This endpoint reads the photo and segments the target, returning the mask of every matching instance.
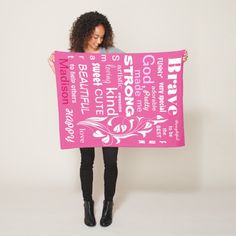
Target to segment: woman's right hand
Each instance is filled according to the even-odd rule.
[[[54,66],[55,60],[55,52],[52,52],[49,58],[48,59],[49,64],[53,72],[55,73],[55,64]]]

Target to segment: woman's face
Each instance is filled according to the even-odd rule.
[[[93,33],[92,34],[87,43],[87,49],[86,47],[85,51],[90,52],[99,51],[99,46],[102,42],[105,34],[105,30],[104,26],[100,24],[101,25],[96,26]]]

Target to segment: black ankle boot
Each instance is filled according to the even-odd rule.
[[[105,227],[110,225],[112,222],[112,213],[113,205],[113,201],[108,201],[104,200],[103,205],[102,218],[101,216],[100,224],[101,226],[105,226]]]
[[[84,223],[88,226],[94,226],[96,225],[96,221],[94,215],[94,202],[93,200],[91,201],[84,201]]]

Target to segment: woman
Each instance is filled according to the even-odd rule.
[[[77,52],[100,53],[122,53],[122,51],[114,47],[113,42],[113,33],[112,28],[107,18],[103,15],[97,12],[89,12],[80,16],[73,24],[70,36],[70,51]],[[118,147],[103,147],[103,156],[105,169],[104,172],[104,196],[102,216],[100,220],[100,226],[109,226],[112,222],[113,197],[114,197],[118,172],[117,165]],[[87,226],[96,226],[96,221],[94,215],[94,202],[92,196],[93,170],[94,157],[95,155],[94,148],[80,148],[81,154],[81,161],[80,174],[81,184],[84,202],[84,210],[85,214],[84,221]],[[49,63],[53,71],[55,72],[54,63],[54,53],[52,53],[49,59]],[[186,51],[183,59],[185,63],[188,56]]]
[[[114,47],[113,42],[113,33],[111,25],[105,16],[97,12],[87,12],[76,19],[73,24],[70,36],[70,51],[77,52],[100,53],[122,53],[122,51]],[[114,197],[118,172],[117,163],[118,147],[103,147],[103,156],[105,169],[104,172],[104,196],[102,216],[100,220],[100,226],[109,226],[112,222],[113,197]],[[95,152],[94,148],[80,148],[81,156],[80,177],[84,203],[84,213],[85,211],[84,223],[89,226],[96,226],[96,221],[94,215],[94,202],[92,196],[93,172],[93,167]],[[54,61],[55,63],[54,53],[52,53],[49,59],[49,63],[55,74]]]

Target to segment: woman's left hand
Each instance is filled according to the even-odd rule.
[[[183,62],[186,62],[188,58],[188,53],[186,49],[183,57]]]

